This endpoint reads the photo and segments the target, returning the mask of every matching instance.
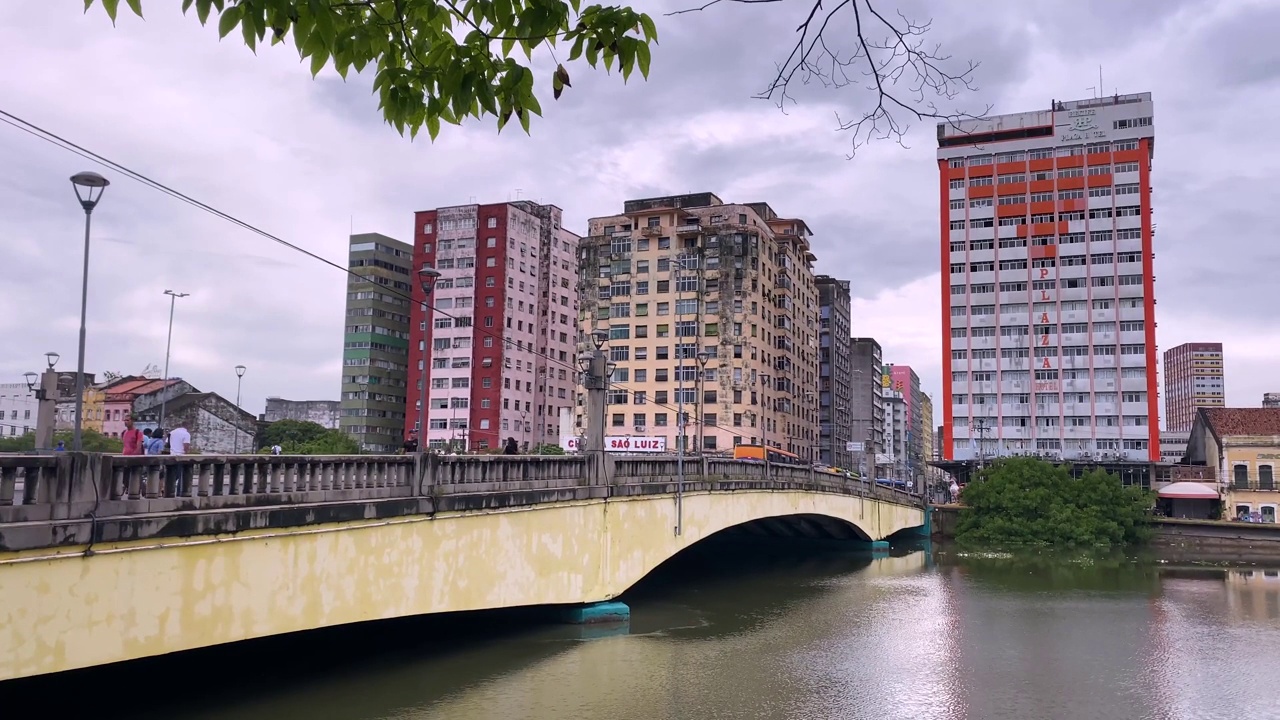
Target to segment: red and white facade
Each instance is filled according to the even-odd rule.
[[[942,456],[954,460],[1030,454],[1066,459],[1159,460],[1159,446],[1150,175],[1154,144],[1152,97],[1147,93],[1054,103],[1049,109],[939,127],[944,413]]]
[[[415,213],[414,268],[434,267],[441,273],[430,298],[431,309],[422,307],[422,289],[414,282],[415,303],[412,311],[406,434],[417,426],[421,381],[427,382],[426,447],[474,450],[499,449],[508,438],[515,438],[522,448],[559,441],[561,416],[572,412],[576,378],[574,373],[578,235],[561,228],[561,208],[520,201],[485,205],[463,205]]]

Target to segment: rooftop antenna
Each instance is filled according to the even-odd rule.
[[[1098,93],[1100,98],[1105,91],[1105,87],[1103,83],[1103,71],[1101,63],[1099,66],[1099,74]]]
[[[521,188],[517,188],[515,189],[516,193],[516,197],[519,201],[522,197],[522,190]]]

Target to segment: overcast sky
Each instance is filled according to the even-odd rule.
[[[935,128],[915,122],[903,147],[884,141],[847,158],[850,136],[834,131],[835,118],[866,106],[865,90],[806,88],[786,114],[751,96],[766,85],[810,2],[721,6],[699,13],[657,18],[661,39],[647,84],[570,67],[574,85],[558,103],[546,96],[531,138],[515,130],[496,135],[489,122],[445,130],[436,143],[403,139],[381,121],[368,77],[311,76],[288,45],[249,52],[235,34],[223,42],[168,0],[145,0],[146,22],[124,11],[115,29],[98,7],[85,16],[79,0],[0,3],[0,107],[266,230],[341,263],[351,228],[411,239],[413,210],[526,197],[561,206],[567,227],[584,233],[587,218],[619,212],[625,198],[711,190],[730,202],[768,201],[781,214],[806,218],[815,233],[816,271],[853,281],[853,334],[880,339],[886,361],[913,365],[940,411],[939,234]],[[980,4],[935,3],[932,37],[957,58],[979,61],[976,93],[957,99],[964,110],[1015,113],[1093,94],[1101,64],[1106,92],[1154,92],[1157,143],[1154,168],[1158,339],[1161,350],[1189,340],[1225,343],[1228,404],[1255,407],[1264,391],[1280,391],[1277,282],[1280,260],[1273,214],[1280,205],[1280,160],[1273,127],[1280,104],[1280,2],[1146,0],[1139,2],[1002,0]],[[178,303],[170,373],[234,398],[234,365],[245,364],[244,406],[260,413],[265,396],[336,400],[339,390],[345,275],[14,129],[0,124],[0,338],[0,381],[16,381],[51,349],[62,354],[61,368],[75,369],[83,219],[66,178],[80,170],[98,170],[114,180],[93,219],[87,369],[135,372],[164,360],[169,287],[192,295]],[[877,2],[920,19],[917,2]]]

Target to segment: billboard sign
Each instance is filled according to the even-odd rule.
[[[663,453],[667,451],[666,437],[628,436],[605,436],[605,447],[607,452],[624,453]],[[581,438],[573,436],[567,436],[561,438],[561,447],[567,452],[578,452]]]

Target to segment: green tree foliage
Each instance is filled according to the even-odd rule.
[[[552,455],[561,456],[566,454],[563,448],[557,444],[544,443],[535,446],[531,449],[527,451],[527,454],[540,455]]]
[[[1092,470],[1078,479],[1072,478],[1067,469],[1035,458],[1009,458],[988,467],[979,479],[966,487],[961,496],[962,506],[956,539],[963,543],[994,545],[1117,545],[1145,540],[1149,532],[1149,514],[1154,501],[1150,494],[1135,487],[1125,487],[1117,477],[1099,469]]]
[[[88,452],[111,453],[120,453],[123,449],[122,441],[116,438],[112,438],[94,430],[86,429],[82,431],[82,446],[84,451]],[[21,436],[0,439],[0,452],[29,452],[35,450],[35,433],[28,433]],[[73,437],[73,431],[57,431],[54,438],[54,446],[59,441],[63,442],[67,450],[72,449]]]
[[[35,449],[35,433],[27,433],[21,436],[5,437],[0,437],[0,452],[27,452]]]
[[[314,422],[293,420],[280,420],[269,425],[259,434],[257,440],[259,447],[268,449],[279,444],[284,454],[314,455],[351,455],[360,453],[360,447],[356,441],[339,430],[326,428]]]
[[[576,0],[182,0],[184,14],[193,8],[202,25],[216,15],[219,37],[225,37],[237,28],[251,51],[268,39],[273,46],[290,38],[314,76],[330,65],[345,79],[349,71],[375,66],[374,84],[385,119],[400,132],[415,136],[424,125],[434,140],[443,122],[458,125],[467,117],[495,116],[500,131],[514,115],[527,134],[532,115],[542,115],[531,64],[533,51],[540,46],[568,45],[567,63],[583,59],[591,68],[619,69],[625,83],[636,69],[647,79],[650,66],[650,46],[658,40],[653,18],[628,7],[584,6]],[[556,100],[571,83],[565,64],[558,64],[548,79]],[[120,0],[85,0],[86,10],[99,3],[114,23]],[[130,9],[141,18],[143,0],[125,0]]]

